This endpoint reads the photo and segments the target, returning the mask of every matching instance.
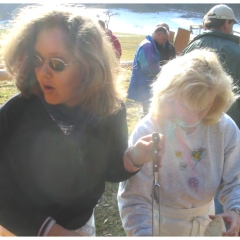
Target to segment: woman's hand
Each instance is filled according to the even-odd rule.
[[[237,212],[233,211],[228,211],[230,212],[224,212],[226,213],[219,214],[223,219],[224,221],[227,225],[227,230],[224,236],[238,236],[240,229],[240,216]],[[215,215],[210,215],[209,217],[212,219],[216,218],[215,217]]]
[[[152,136],[151,134],[145,136],[141,138],[132,146],[127,149],[125,153],[124,160],[125,168],[130,172],[135,170],[136,171],[136,168],[139,168],[145,163],[151,162],[153,159],[153,145]],[[159,167],[163,166],[162,165],[162,158],[164,154],[165,150],[165,144],[164,135],[160,134],[159,133],[160,140],[158,144],[158,153]],[[131,165],[134,166],[140,166],[133,169],[135,167],[131,167]]]

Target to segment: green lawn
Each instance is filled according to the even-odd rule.
[[[117,37],[119,40],[121,44],[122,50],[122,54],[121,61],[132,61],[134,58],[135,53],[139,44],[145,37],[145,35],[123,34],[125,33],[114,33]]]

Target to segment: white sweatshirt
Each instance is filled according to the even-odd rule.
[[[197,208],[207,204],[213,199],[219,187],[220,190],[219,201],[224,205],[224,211],[228,211],[234,207],[240,208],[240,132],[238,128],[231,118],[224,113],[220,121],[216,124],[209,126],[199,124],[196,130],[192,133],[187,135],[168,120],[164,132],[148,115],[138,123],[129,139],[129,146],[133,145],[140,137],[156,132],[163,133],[166,139],[165,154],[162,160],[163,164],[159,174],[161,190],[160,200],[161,205],[175,209],[186,209]],[[152,162],[144,165],[138,173],[126,181],[119,184],[118,203],[120,213],[125,231],[130,236],[152,236],[152,200],[151,195],[153,180],[153,171]],[[194,150],[198,150],[203,151],[201,160],[194,159],[191,155],[199,152],[194,152]],[[188,180],[193,176],[198,182],[198,187],[191,187]],[[177,235],[173,227],[171,236]],[[199,155],[195,155],[197,159]]]

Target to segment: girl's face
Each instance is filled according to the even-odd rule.
[[[81,80],[81,73],[79,69],[79,66],[74,57],[70,53],[67,47],[66,40],[68,36],[64,31],[59,28],[52,28],[40,31],[38,35],[34,47],[35,55],[31,57],[35,67],[35,71],[36,77],[39,83],[45,99],[47,103],[54,105],[58,104],[62,104],[67,106],[72,107],[79,104],[79,98],[78,89],[80,88]],[[66,64],[71,64],[69,65],[65,65],[60,61],[62,61]],[[51,69],[54,68],[55,70]]]
[[[187,125],[185,126],[191,126],[196,124],[202,120],[207,114],[211,107],[215,99],[216,95],[215,91],[209,91],[208,100],[206,105],[203,109],[198,111],[189,109],[188,107],[183,104],[183,101],[179,100],[175,101],[173,107],[175,116],[179,118]]]

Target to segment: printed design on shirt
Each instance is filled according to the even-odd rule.
[[[204,148],[200,147],[199,149],[193,150],[191,156],[192,160],[199,161],[202,159],[203,155],[203,154],[205,150]]]
[[[179,169],[182,170],[186,170],[187,166],[187,163],[183,162],[180,162],[179,165]],[[176,152],[175,150],[175,155],[178,159],[179,157],[179,161],[183,155],[182,152],[177,150]]]
[[[179,167],[181,171],[182,170],[186,170],[187,167],[187,163],[180,163]]]
[[[182,156],[182,152],[180,151],[176,151],[175,154],[177,157],[181,157]]]
[[[188,181],[189,186],[196,189],[197,191],[199,184],[199,182],[197,178],[196,177],[192,177],[190,178],[189,179],[189,183]]]

